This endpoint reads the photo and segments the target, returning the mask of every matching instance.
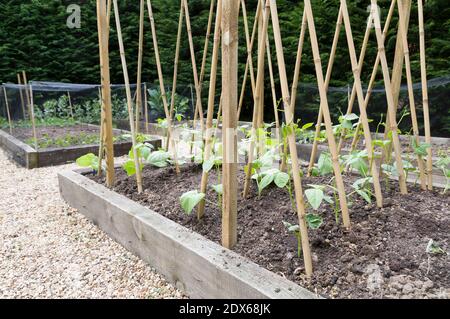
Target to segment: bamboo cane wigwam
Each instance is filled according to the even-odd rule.
[[[327,95],[337,51],[341,28],[344,27],[353,75],[353,86],[349,94],[347,114],[351,114],[355,100],[359,108],[359,122],[356,129],[355,140],[360,126],[364,134],[364,139],[377,206],[382,208],[383,200],[378,165],[373,164],[374,158],[367,106],[379,64],[381,65],[388,106],[389,121],[387,129],[392,134],[393,148],[401,193],[407,192],[396,120],[397,86],[402,76],[395,72],[391,77],[384,47],[386,35],[397,2],[400,24],[397,36],[402,49],[394,69],[399,70],[405,65],[411,112],[414,138],[418,144],[419,128],[412,89],[411,62],[409,58],[406,19],[408,13],[403,10],[406,1],[392,2],[383,30],[378,12],[376,0],[371,0],[371,13],[366,27],[359,58],[356,52],[349,13],[346,0],[341,0],[332,47],[328,62],[327,71],[324,75],[311,0],[305,0],[298,44],[294,75],[291,88],[288,83],[278,11],[276,0],[258,0],[255,20],[251,34],[248,25],[246,4],[244,0],[229,1],[225,0],[211,1],[201,66],[199,74],[196,66],[195,51],[187,0],[181,0],[170,105],[167,100],[164,82],[163,67],[160,61],[156,30],[151,1],[147,0],[147,9],[149,16],[159,83],[168,129],[166,148],[172,147],[176,163],[177,143],[172,140],[172,128],[183,20],[186,24],[191,62],[195,87],[194,128],[198,116],[204,139],[203,161],[208,161],[212,153],[213,132],[218,130],[219,115],[223,114],[223,177],[222,244],[231,249],[237,242],[237,140],[226,130],[236,130],[245,92],[246,80],[250,76],[253,99],[253,111],[252,126],[254,130],[262,126],[264,99],[263,94],[266,62],[269,70],[272,99],[277,129],[284,125],[278,117],[276,82],[271,56],[269,32],[273,32],[275,48],[285,125],[293,127],[295,122],[294,113],[296,107],[302,108],[301,102],[296,104],[296,95],[301,72],[302,55],[308,54],[313,58],[320,98],[316,130],[308,174],[314,165],[318,145],[317,138],[323,122],[329,149],[340,210],[344,227],[350,230],[351,222],[340,159],[343,133],[337,145],[334,134],[330,108]],[[301,242],[306,275],[311,277],[313,266],[308,237],[308,228],[305,218],[307,209],[304,199],[300,165],[298,157],[295,132],[291,131],[287,133],[286,153],[290,154],[290,169],[293,181],[296,213],[302,238]],[[122,65],[127,92],[127,103],[134,145],[139,124],[139,107],[142,103],[141,94],[137,93],[136,110],[134,115],[121,32],[117,0],[113,0]],[[239,4],[242,9],[247,53],[245,70],[240,95],[238,95],[237,74],[238,20]],[[366,95],[364,95],[361,75],[373,24],[375,32],[378,51]],[[422,2],[419,2],[419,13],[421,56],[421,66],[426,138],[430,139],[425,67]],[[208,55],[208,45],[214,19],[214,37],[210,73],[206,120],[204,123],[201,96]],[[431,153],[429,149],[426,163],[418,156],[418,160],[422,188],[431,188],[430,173]],[[244,185],[244,199],[249,193],[256,140],[251,139],[248,151],[248,163]],[[213,130],[217,74],[220,63],[222,67],[222,89],[216,126]],[[143,43],[142,7],[145,0],[141,0],[138,65],[138,89],[141,78]],[[143,192],[137,153],[134,148],[138,192]],[[208,172],[203,172],[200,187],[200,193],[206,193],[208,188]],[[256,79],[254,72],[252,50],[258,32]],[[110,129],[104,124],[106,111],[102,113],[102,139],[108,147],[106,137]],[[196,213],[199,220],[205,213],[205,200],[201,200]],[[310,38],[311,52],[304,53],[304,43],[306,35]],[[99,14],[99,30],[106,27],[106,19]],[[145,99],[145,123],[148,131],[147,101]],[[102,105],[106,104],[105,99],[107,93],[102,86]],[[99,35],[100,44],[106,43],[104,37]],[[111,170],[111,162],[107,162],[107,168]],[[103,65],[105,57],[102,53],[101,59]],[[102,80],[106,71],[102,69]],[[222,53],[220,62],[219,56],[220,48]]]

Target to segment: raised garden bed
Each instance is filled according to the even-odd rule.
[[[29,169],[62,164],[74,161],[79,157],[88,153],[98,153],[99,126],[87,124],[76,124],[78,125],[60,126],[39,126],[36,128],[38,149],[35,149],[32,129],[28,127],[18,127],[13,129],[12,134],[5,129],[0,131],[0,147],[7,151],[13,160]],[[131,141],[122,135],[129,134],[129,132],[117,129],[113,131],[115,136],[114,151],[115,156],[121,156],[128,153],[132,145]],[[150,141],[154,146],[159,147],[161,143],[160,139],[155,138]]]
[[[283,226],[283,221],[297,223],[286,189],[268,188],[260,199],[253,184],[250,198],[239,200],[238,223],[238,243],[234,250],[238,255],[210,242],[220,241],[221,212],[215,203],[207,202],[206,215],[200,223],[194,215],[185,215],[179,204],[179,198],[184,192],[199,187],[202,169],[196,165],[183,167],[181,175],[176,176],[172,168],[156,169],[144,168],[144,193],[137,194],[135,180],[118,168],[116,186],[113,192],[101,186],[103,180],[94,176],[85,176],[72,172],[63,173],[60,178],[62,196],[72,205],[90,218],[114,238],[149,262],[174,282],[181,280],[186,291],[193,297],[259,297],[245,288],[240,291],[229,278],[222,275],[223,267],[227,266],[232,272],[248,268],[237,266],[250,265],[251,275],[263,281],[268,292],[265,297],[311,297],[315,294],[304,295],[303,286],[324,297],[349,298],[450,297],[449,255],[427,253],[427,246],[432,239],[446,253],[450,248],[450,198],[437,192],[422,192],[411,186],[409,195],[400,196],[394,182],[385,194],[385,208],[379,209],[360,198],[352,198],[351,214],[353,226],[351,231],[346,232],[336,223],[332,206],[323,206],[318,212],[324,220],[323,226],[316,230],[310,230],[310,239],[314,265],[314,274],[311,281],[305,280],[302,259],[297,256],[297,239]],[[200,251],[195,252],[196,258],[205,257],[213,246],[216,254],[207,257],[208,263],[202,258],[203,269],[197,269],[198,264],[192,264],[186,255],[174,255],[177,251],[160,239],[147,232],[143,236],[142,219],[154,219],[177,230],[172,236],[179,239],[177,246],[200,246]],[[303,184],[324,184],[328,178],[317,177],[303,180]],[[118,211],[117,201],[125,202],[129,209],[126,213]],[[170,261],[158,261],[162,253],[170,256]],[[347,186],[355,178],[349,174],[345,177]],[[214,264],[215,277],[209,273],[210,262]],[[182,267],[184,276],[180,279],[176,274]],[[216,182],[216,176],[211,171],[211,184]],[[218,296],[213,288],[219,288],[224,291]],[[207,198],[212,199],[216,196],[208,191]],[[256,263],[270,271],[262,270],[251,262]],[[92,197],[101,198],[100,202],[92,202]],[[157,226],[153,231],[162,232],[161,227]],[[260,273],[270,276],[262,280]],[[291,293],[299,288],[302,294]],[[198,284],[205,293],[199,294]],[[190,269],[187,275],[184,268]],[[288,286],[281,286],[281,281]]]
[[[121,195],[86,177],[86,170],[59,172],[59,182],[61,194],[68,204],[77,209],[112,238],[137,255],[156,269],[178,288],[184,291],[192,298],[246,298],[250,299],[271,298],[299,298],[306,299],[317,298],[317,295],[274,273],[263,268],[234,252],[226,249],[181,225],[146,207]]]

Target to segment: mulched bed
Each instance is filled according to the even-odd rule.
[[[318,209],[325,223],[317,230],[309,230],[313,260],[314,274],[311,282],[305,279],[302,258],[297,258],[297,242],[294,236],[286,231],[282,221],[298,224],[286,191],[273,187],[266,189],[258,199],[255,183],[248,199],[238,199],[238,243],[233,250],[258,264],[295,282],[325,297],[340,298],[450,298],[450,259],[448,253],[450,249],[450,197],[436,192],[423,192],[415,187],[409,187],[410,193],[403,196],[398,193],[396,185],[393,181],[385,194],[385,207],[381,209],[360,199],[353,198],[351,208],[352,230],[346,231],[336,223],[333,209],[328,205]],[[208,190],[205,218],[198,222],[194,213],[189,216],[184,213],[179,203],[179,196],[187,191],[199,188],[202,171],[200,166],[191,164],[183,167],[180,175],[176,176],[173,168],[156,169],[145,167],[143,173],[144,192],[138,195],[135,178],[126,176],[122,169],[117,170],[115,191],[220,244],[221,224],[221,212],[217,205],[217,195]],[[430,254],[425,251],[431,238],[448,254]],[[303,185],[325,183],[330,177],[303,178]],[[215,172],[210,173],[210,185],[217,182]],[[345,175],[346,185],[350,185],[354,177]],[[95,182],[104,183],[104,178],[90,176]],[[242,169],[239,174],[239,182],[244,180]],[[239,183],[240,192],[244,183]]]

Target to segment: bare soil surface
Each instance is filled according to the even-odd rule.
[[[302,257],[297,258],[297,239],[285,229],[283,221],[298,224],[297,218],[291,207],[290,199],[286,191],[273,187],[265,190],[259,199],[254,184],[248,199],[238,199],[238,243],[234,250],[258,264],[323,296],[334,298],[450,298],[450,197],[436,192],[423,192],[412,186],[408,195],[400,195],[395,184],[391,183],[390,190],[385,191],[385,207],[381,209],[358,198],[352,198],[351,217],[353,226],[349,232],[336,223],[333,208],[329,205],[318,209],[325,223],[317,230],[309,230],[310,242],[313,256],[314,276],[310,282],[305,278]],[[210,190],[207,193],[206,215],[201,221],[197,221],[195,213],[186,216],[179,203],[179,198],[184,192],[199,188],[202,170],[197,164],[183,167],[180,175],[176,177],[173,168],[155,169],[147,167],[143,171],[144,193],[138,194],[134,177],[128,177],[121,169],[117,170],[117,182],[114,190],[152,209],[170,219],[220,244],[221,224],[221,213],[217,205],[217,195]],[[430,238],[434,240],[447,254],[430,254],[425,251]],[[330,177],[303,178],[303,185],[325,183]],[[217,183],[216,173],[212,172],[210,176],[210,185]],[[345,176],[347,186],[354,177]],[[103,184],[102,178],[90,176],[95,180]],[[241,169],[238,179],[242,182],[244,177]]]
[[[100,133],[100,128],[94,126],[79,124],[74,125],[64,126],[40,126],[36,127],[36,133],[39,145],[45,145],[41,148],[83,145],[88,144],[97,144]],[[30,145],[34,144],[29,140],[34,138],[32,128],[26,127],[13,128],[13,136],[26,143],[30,142]],[[115,131],[114,136],[118,136],[121,134]]]

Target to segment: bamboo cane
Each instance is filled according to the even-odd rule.
[[[12,134],[12,124],[10,112],[8,99],[6,89],[3,85],[3,91],[5,99],[6,108],[8,121],[9,125],[9,129],[11,136]]]
[[[34,102],[32,85],[29,85],[30,103],[30,118],[31,118],[33,134],[35,149],[38,150],[37,134],[36,129],[35,119],[34,108]]]
[[[430,119],[429,112],[428,91],[427,82],[426,63],[425,40],[424,18],[423,9],[423,0],[418,0],[418,8],[420,43],[420,55],[421,77],[422,88],[423,110],[424,117],[425,137],[425,141],[431,146],[431,136]],[[432,149],[431,147],[427,149],[427,160],[426,164],[427,168],[427,174],[428,190],[433,190],[433,181],[432,172],[433,168],[432,159]]]
[[[378,52],[376,58],[373,68],[366,94],[364,104],[364,108],[367,109],[369,101],[371,96],[372,90],[374,86],[377,73],[380,62],[380,56]],[[391,3],[391,4],[387,18],[384,26],[383,33],[383,44],[385,40],[387,33],[389,29],[391,20],[394,12],[396,1],[394,0]],[[361,124],[358,120],[351,146],[351,153],[355,149],[358,142],[359,132]],[[347,112],[349,115],[352,111],[353,103],[350,103]],[[354,98],[353,101],[354,103]]]
[[[185,11],[185,17],[188,36],[189,45],[190,49],[191,60],[193,72],[194,82],[196,94],[196,105],[194,115],[194,130],[195,128],[196,118],[197,112],[199,115],[201,131],[203,136],[204,128],[204,123],[202,106],[201,97],[201,90],[200,81],[198,76],[194,45],[192,35],[189,11],[187,0],[183,0],[183,3]]]
[[[339,37],[342,25],[342,21],[343,17],[342,12],[342,5],[340,7],[336,24],[336,27],[329,59],[328,65],[325,82],[325,87],[328,92],[329,84],[331,77],[332,70],[334,63]],[[318,145],[318,140],[322,125],[323,119],[323,111],[320,103],[316,127],[310,159],[307,174],[308,178],[310,176],[316,160]],[[304,15],[305,19],[306,17],[305,13]],[[293,100],[292,103],[296,103]]]
[[[306,16],[303,14],[299,38],[297,49],[296,60],[293,79],[291,87],[291,111],[295,118],[295,108],[297,91],[298,87],[298,83],[300,75],[300,68],[302,59],[302,55],[303,51],[306,27]],[[280,171],[286,171],[287,165],[286,161],[287,157],[288,146],[286,143],[283,147],[283,153],[287,155],[281,157],[281,162]]]
[[[411,73],[411,64],[410,59],[408,42],[405,27],[405,13],[403,10],[402,1],[398,1],[399,19],[399,28],[402,40],[402,45],[404,52],[404,57],[406,73],[410,108],[412,125],[413,129],[413,137],[416,141],[417,145],[420,143],[419,138],[419,129],[416,111],[414,94],[412,74]],[[427,188],[427,180],[426,182],[424,163],[422,157],[419,155],[417,155],[417,161],[419,169],[419,176],[421,184],[421,189],[426,190]]]
[[[260,70],[262,71],[261,81],[256,83],[257,86],[261,86],[260,91],[259,102],[258,107],[259,109],[257,113],[257,128],[262,128],[264,125],[264,113],[265,91],[265,59],[263,59],[263,63]],[[258,34],[257,39],[258,37],[257,47],[258,51],[265,47],[266,43],[265,38],[267,38],[269,34],[263,35],[269,31],[263,29],[263,16],[264,12],[262,12],[258,18],[261,21],[258,24]],[[261,155],[261,151],[263,147],[262,140],[258,138],[257,148],[257,152],[258,156]],[[261,0],[259,1],[265,1]],[[269,17],[270,20],[270,14]]]
[[[397,171],[399,176],[399,180],[400,190],[402,194],[407,194],[407,189],[405,177],[401,155],[401,146],[399,140],[397,128],[397,123],[395,113],[396,112],[394,100],[392,92],[391,82],[389,72],[385,51],[383,38],[381,30],[381,25],[380,20],[377,9],[377,0],[371,0],[371,10],[374,21],[380,59],[382,67],[386,93],[388,104],[388,109],[390,120],[390,129],[392,132],[392,137],[393,141],[396,160]]]
[[[258,57],[257,73],[256,86],[256,91],[254,97],[254,104],[252,126],[252,136],[250,140],[249,148],[248,153],[248,161],[243,192],[243,196],[245,199],[248,195],[250,187],[255,144],[255,138],[257,138],[256,130],[258,127],[258,122],[259,118],[258,114],[261,110],[259,106],[260,106],[261,92],[263,88],[260,84],[263,80],[264,75],[263,72],[265,56],[265,46],[259,47]],[[270,10],[270,0],[266,0],[264,13],[263,17],[262,36],[260,40],[265,42],[269,22]]]
[[[149,122],[148,105],[147,90],[147,86],[145,82],[144,84],[144,112],[145,122],[146,134],[149,134]]]
[[[299,39],[298,44],[296,56],[296,61],[294,71],[293,81],[291,87],[291,111],[295,116],[295,110],[296,98],[300,73],[300,68],[302,60],[302,56],[304,44],[305,35],[306,31],[306,17],[307,16],[303,15],[302,20]]]
[[[335,180],[338,193],[340,206],[342,213],[343,223],[345,228],[350,228],[350,219],[347,204],[347,200],[343,181],[340,169],[339,158],[338,158],[336,142],[334,138],[331,118],[328,106],[327,89],[324,82],[317,38],[311,4],[309,0],[305,0],[305,11],[307,15],[308,26],[313,54],[321,102],[321,106],[323,113],[330,153],[331,153],[332,164],[335,176]]]
[[[22,85],[21,76],[20,78],[20,73],[17,73],[17,78],[19,86],[20,86],[19,89],[20,96],[21,106],[24,118],[25,118],[26,114],[25,107],[24,98],[21,86]]]
[[[396,44],[394,60],[392,69],[391,84],[394,104],[395,116],[397,116],[397,112],[399,103],[399,96],[401,88],[401,84],[403,72],[404,58],[404,53],[400,29],[400,25],[399,23],[397,34]],[[403,1],[404,8],[406,15],[403,20],[405,24],[404,26],[407,34],[407,32],[409,25],[411,6],[411,0]],[[381,155],[380,166],[386,156],[390,158],[392,151],[392,144],[389,144],[386,148],[382,148]],[[386,122],[384,134],[385,141],[388,138],[390,129],[390,114],[388,113],[386,117]]]
[[[347,39],[351,63],[353,71],[354,81],[356,88],[361,121],[363,128],[365,139],[365,144],[368,156],[368,159],[371,171],[375,196],[378,208],[383,206],[383,200],[379,178],[378,166],[373,163],[373,152],[372,139],[366,111],[363,105],[364,103],[364,94],[360,77],[361,69],[357,59],[355,47],[352,33],[350,20],[348,12],[346,0],[341,0],[341,4]]]
[[[213,123],[215,99],[217,68],[219,51],[220,41],[220,25],[222,17],[222,0],[218,0],[217,4],[215,25],[214,32],[214,40],[212,56],[210,80],[208,100],[208,106],[206,122],[206,131],[204,157],[204,163],[210,160],[213,142],[212,144]],[[200,188],[200,192],[206,194],[208,181],[208,172],[204,171],[203,170]],[[204,214],[205,206],[205,201],[204,199],[198,204],[197,214],[197,218],[201,219]]]
[[[127,67],[121,27],[119,13],[118,9],[117,0],[113,0],[115,18],[116,22],[116,28],[118,39],[122,66],[127,99],[127,105],[129,117],[130,124],[130,128],[132,139],[132,146],[134,158],[136,174],[138,193],[142,193],[143,189],[142,184],[142,179],[140,165],[139,161],[138,152],[136,148],[137,143],[136,140],[136,133],[134,125],[133,112],[132,98]]]
[[[199,114],[199,106],[198,101],[201,100],[201,96],[203,85],[204,76],[207,56],[208,51],[210,34],[211,32],[212,20],[214,12],[214,5],[216,1],[212,0],[210,6],[207,28],[203,53],[201,66],[200,69],[200,76],[198,82],[200,95],[196,93],[197,97],[197,101],[194,116],[194,122],[193,120],[194,130],[196,126],[197,114],[201,115],[200,120],[201,120],[201,124],[202,138],[205,135],[203,121],[203,114]],[[195,134],[192,134],[191,153],[192,151],[195,139]]]
[[[240,117],[244,97],[245,93],[246,84],[248,73],[250,68],[251,74],[251,85],[253,96],[255,93],[255,82],[253,66],[252,50],[256,35],[258,21],[257,17],[261,14],[261,5],[262,1],[258,0],[258,2],[252,32],[250,43],[248,43],[248,24],[247,13],[246,8],[244,3],[242,3],[244,19],[244,28],[246,31],[247,53],[247,60],[241,90],[238,107],[238,120]]]
[[[308,229],[306,221],[306,210],[303,195],[299,165],[297,153],[295,134],[291,129],[288,135],[289,150],[291,155],[292,169],[292,175],[294,186],[297,213],[301,236],[301,242],[304,260],[305,270],[307,277],[311,277],[313,269],[309,242]],[[293,125],[293,114],[290,105],[290,99],[283,49],[277,9],[276,0],[270,0],[270,6],[276,50],[276,54],[278,63],[279,73],[283,99],[283,103],[286,119],[286,125]]]
[[[266,45],[267,57],[268,67],[270,79],[272,97],[273,109],[274,109],[275,125],[277,131],[277,135],[279,136],[278,131],[279,133],[280,125],[278,113],[277,98],[275,85],[273,67],[272,62],[272,58],[270,49],[270,45],[268,37],[266,37]]]
[[[136,95],[136,106],[135,115],[136,127],[136,133],[139,133],[140,129],[140,113],[142,105],[142,89],[141,85],[142,73],[143,46],[144,38],[144,26],[145,4],[145,0],[140,0],[140,6],[139,27],[139,31],[138,54],[137,68]]]
[[[106,184],[108,187],[112,187],[114,183],[114,177],[115,173],[114,168],[114,154],[113,139],[112,118],[111,95],[110,79],[109,58],[109,34],[112,0],[109,0],[107,6],[103,0],[97,0],[97,21],[99,46],[101,81],[101,93],[100,95],[102,99],[101,124],[104,127],[101,130],[101,139],[103,140],[104,146],[102,152],[104,151],[106,155]],[[100,170],[101,165],[99,167]]]
[[[222,231],[222,245],[228,248],[233,248],[237,241],[237,139],[236,134],[237,122],[237,107],[238,99],[237,92],[238,88],[237,81],[238,39],[238,22],[239,8],[238,1],[226,0],[222,2],[222,10],[223,14],[222,23],[222,30],[224,35],[222,38],[222,80],[223,96],[224,100],[223,105],[223,149],[224,159],[222,168],[223,182]]]
[[[68,99],[69,107],[70,114],[72,119],[74,119],[73,108],[70,92],[68,91],[67,90],[67,95]]]
[[[372,21],[369,17],[367,24],[365,33],[362,46],[358,60],[358,64],[359,76],[361,75],[364,63],[365,55],[367,49],[372,26]],[[357,85],[355,80],[352,88],[351,93],[348,93],[348,101],[349,99],[346,115],[351,114],[356,97],[357,93]],[[343,144],[346,133],[346,129],[342,129],[339,140],[338,145],[338,153],[340,154]]]
[[[177,85],[178,70],[179,60],[179,56],[181,40],[182,28],[183,17],[184,15],[183,0],[181,0],[180,5],[180,9],[178,25],[177,37],[175,53],[174,69],[173,76],[171,95],[170,116],[171,121],[174,115],[173,115],[175,104],[175,97]],[[169,142],[171,138],[169,134],[167,134],[166,145],[166,151],[169,146]],[[173,130],[168,128],[168,132]]]
[[[159,82],[163,103],[168,129],[168,136],[172,136],[172,123],[171,125],[172,120],[170,115],[168,102],[167,100],[167,96],[164,84],[164,80],[163,76],[158,44],[156,31],[153,14],[151,2],[150,0],[147,0],[147,6],[150,20],[154,49],[158,75]],[[177,175],[180,171],[177,158],[176,146],[174,147],[173,155]],[[166,147],[168,148],[168,144]]]

